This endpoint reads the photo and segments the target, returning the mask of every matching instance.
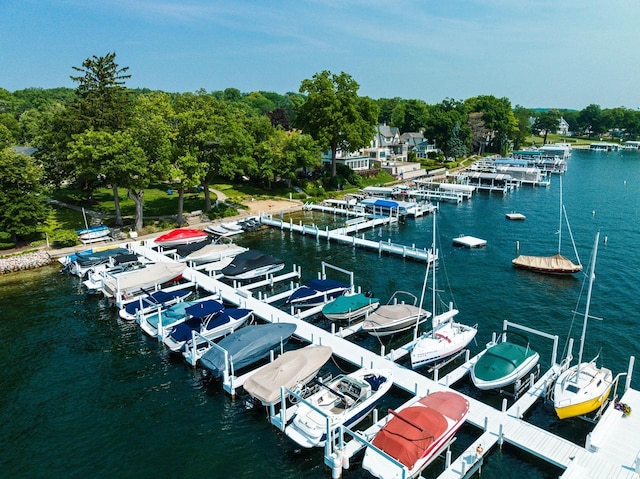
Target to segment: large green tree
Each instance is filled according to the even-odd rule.
[[[533,129],[537,131],[539,135],[543,135],[543,144],[547,144],[547,137],[549,133],[555,133],[558,129],[561,116],[560,112],[555,109],[551,109],[539,113],[535,119],[533,126]]]
[[[49,211],[42,193],[42,170],[30,156],[17,153],[9,148],[0,150],[0,196],[0,231],[8,233],[14,243],[20,238],[25,238],[39,231],[46,221]]]
[[[306,95],[306,99],[296,112],[296,124],[306,133],[310,134],[318,143],[323,150],[331,152],[331,177],[336,178],[336,158],[338,150],[346,152],[352,152],[369,145],[374,136],[378,114],[377,107],[371,99],[358,96],[359,85],[351,76],[343,72],[337,75],[325,70],[316,74],[310,79],[303,80],[299,91]]]

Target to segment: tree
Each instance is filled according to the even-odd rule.
[[[492,151],[505,154],[511,145],[512,139],[517,129],[518,124],[512,109],[510,102],[507,98],[497,98],[491,95],[485,95],[471,98],[465,102],[469,112],[483,112],[482,118],[488,131],[489,141],[488,147]]]
[[[71,76],[72,81],[77,82],[76,92],[78,99],[75,106],[82,127],[80,132],[88,129],[116,131],[124,128],[129,117],[132,104],[124,84],[130,76],[126,74],[128,67],[119,67],[115,61],[116,53],[109,53],[102,57],[95,56],[88,58],[82,63],[82,67],[72,67],[82,76]]]
[[[525,143],[527,138],[531,133],[530,120],[531,116],[531,111],[517,104],[514,110],[514,115],[516,119],[517,123],[517,129],[514,135],[514,149],[518,149],[522,147]]]
[[[399,104],[393,111],[393,125],[399,128],[403,132],[418,132],[422,131],[427,123],[429,113],[427,104],[421,100],[408,100]]]
[[[143,208],[144,190],[154,180],[161,180],[169,178],[170,163],[173,141],[175,133],[172,127],[174,114],[169,95],[165,93],[151,93],[137,97],[134,105],[132,123],[130,131],[132,137],[144,153],[144,162],[140,166],[139,170],[130,176],[126,184],[129,198],[135,202],[135,228],[138,232],[143,226]]]
[[[541,112],[536,118],[533,125],[533,129],[537,131],[539,135],[543,135],[543,144],[547,144],[547,139],[548,133],[557,131],[559,127],[559,124],[561,116],[559,111],[555,109],[545,111]]]
[[[49,209],[42,194],[42,170],[31,157],[17,153],[11,149],[7,148],[0,151],[0,191],[0,230],[9,234],[13,242],[17,241],[19,237],[26,237],[38,231],[48,218]]]
[[[578,123],[582,131],[587,131],[590,137],[594,135],[598,135],[605,132],[606,130],[600,106],[595,104],[591,104],[579,112],[578,117]]]
[[[324,151],[331,150],[331,177],[336,178],[336,158],[338,150],[349,152],[355,151],[370,144],[374,136],[378,113],[376,104],[368,97],[359,97],[357,93],[359,86],[350,75],[343,72],[339,75],[333,74],[326,70],[314,75],[312,79],[303,80],[300,87],[300,92],[307,95],[305,102],[297,110],[296,124],[306,133],[310,134],[318,143]]]
[[[447,145],[447,149],[444,153],[449,157],[458,158],[463,157],[467,155],[467,149],[464,141],[461,136],[461,132],[460,125],[456,123],[452,131],[451,137]]]

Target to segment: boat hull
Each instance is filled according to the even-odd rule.
[[[436,328],[435,332],[425,333],[416,343],[410,354],[412,368],[415,368],[440,361],[461,351],[475,338],[478,329],[459,323],[452,323],[448,324],[443,324],[441,328]]]
[[[368,317],[363,323],[362,330],[373,336],[382,337],[406,331],[414,327],[428,318],[431,313],[419,307],[407,304],[398,304],[396,305],[383,305],[373,312]]]
[[[554,408],[559,419],[564,419],[586,415],[600,408],[609,396],[613,381],[613,376],[611,370],[604,368],[597,368],[594,363],[582,363],[580,367],[580,372],[578,378],[578,365],[570,368],[561,374],[554,385]]]
[[[497,389],[509,386],[513,384],[528,373],[535,367],[539,360],[539,354],[533,351],[511,343],[503,342],[488,348],[473,366],[471,372],[471,378],[473,383],[478,389],[485,390]],[[511,349],[515,349],[515,351],[505,351],[506,348]]]

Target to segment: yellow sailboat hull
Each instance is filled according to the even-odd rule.
[[[608,388],[605,393],[595,398],[582,402],[561,407],[556,407],[555,410],[559,419],[563,419],[585,415],[601,407],[605,400],[609,396],[610,388]]]

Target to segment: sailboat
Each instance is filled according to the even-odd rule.
[[[449,309],[443,313],[436,315],[437,304],[436,271],[434,263],[432,271],[433,282],[432,287],[432,330],[424,333],[415,342],[410,354],[412,369],[444,359],[464,349],[476,336],[477,328],[453,321],[459,311],[450,304]],[[436,221],[434,212],[433,227],[433,251],[436,252]]]
[[[560,179],[560,213],[558,235],[558,250],[556,254],[552,256],[535,256],[521,255],[511,261],[515,268],[524,269],[544,274],[569,275],[577,273],[583,269],[578,258],[578,264],[574,263],[560,253],[562,238],[562,231],[563,215],[566,220],[566,212],[564,209],[562,191],[562,176]],[[569,228],[568,220],[567,225]],[[571,236],[570,228],[569,232]]]
[[[587,414],[601,407],[608,397],[613,381],[612,371],[604,367],[598,368],[596,364],[597,357],[589,362],[582,362],[582,358],[585,340],[593,284],[595,277],[595,267],[599,237],[598,231],[595,241],[593,258],[591,264],[588,289],[578,360],[578,364],[564,371],[557,379],[553,391],[553,400],[556,413],[559,418],[563,419]]]

